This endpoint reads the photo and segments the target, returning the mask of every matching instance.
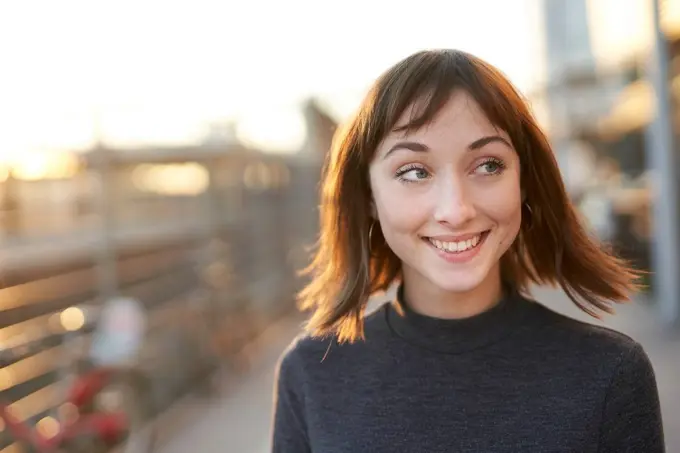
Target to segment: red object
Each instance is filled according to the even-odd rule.
[[[77,379],[69,390],[67,397],[67,402],[74,404],[78,409],[91,401],[105,386],[109,381],[115,370],[111,368],[97,368],[77,377]]]
[[[83,435],[95,434],[106,443],[112,445],[120,439],[125,434],[128,423],[127,418],[124,413],[94,413],[82,417],[73,424],[65,426],[63,430],[56,436],[48,439],[47,440],[51,447],[55,448],[62,444],[64,441],[73,439]]]
[[[58,434],[52,437],[46,437],[42,435],[35,429],[12,415],[9,405],[4,402],[0,401],[0,416],[5,422],[8,429],[15,438],[33,446],[38,453],[53,453],[67,441],[75,439],[81,436],[93,435],[112,446],[120,440],[127,430],[129,423],[126,415],[122,412],[108,413],[94,413],[81,415],[73,423],[62,426]],[[79,408],[90,402],[109,382],[115,370],[111,368],[99,368],[86,373],[78,377],[73,386],[69,389],[67,401]]]

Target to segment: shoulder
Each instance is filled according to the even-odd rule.
[[[598,362],[602,365],[616,368],[623,362],[647,357],[645,351],[639,343],[627,334],[606,326],[579,320],[552,310],[539,302],[531,301],[533,305],[532,311],[537,322],[535,331],[536,341],[544,349],[555,351],[559,350],[568,351],[577,358],[592,363]]]
[[[317,361],[322,361],[328,349],[333,342],[333,338],[329,337],[319,338],[321,337],[314,337],[304,332],[299,334],[292,340],[283,352],[279,360],[279,368],[283,369],[294,368],[298,368],[306,364]]]
[[[280,357],[278,367],[282,369],[294,368],[299,372],[316,368],[316,365],[324,363],[329,366],[330,362],[337,363],[339,358],[350,354],[354,357],[371,347],[382,335],[384,320],[384,306],[380,306],[365,315],[364,320],[365,340],[358,340],[352,343],[339,343],[335,336],[315,337],[305,332],[301,333],[291,341]]]
[[[646,400],[653,401],[656,385],[654,370],[648,354],[640,343],[628,335],[606,326],[582,321],[554,311],[536,302],[530,310],[532,314],[527,320],[527,325],[521,327],[525,332],[518,344],[520,349],[519,354],[528,357],[529,366],[534,365],[534,371],[544,376],[548,376],[574,388],[573,394],[597,394],[599,398],[614,394],[629,395],[633,390]],[[588,383],[587,388],[583,387],[584,381]]]

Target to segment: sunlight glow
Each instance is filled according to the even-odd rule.
[[[10,171],[13,177],[23,180],[32,181],[44,179],[66,179],[71,178],[77,173],[79,166],[79,162],[77,157],[73,153],[60,151],[45,151],[39,152],[35,151],[24,153],[10,160]],[[0,178],[4,175],[0,171]]]
[[[288,153],[298,151],[304,143],[307,131],[304,119],[298,108],[293,107],[275,110],[263,106],[261,110],[246,114],[241,116],[237,129],[237,137],[245,144],[255,148],[265,148],[271,152],[278,153]]]
[[[651,44],[651,13],[650,0],[628,0],[624,2],[620,0],[589,0],[587,4],[589,19],[589,27],[593,49],[599,67],[604,69],[621,65],[642,52],[648,50]]]
[[[207,170],[203,165],[193,162],[178,164],[166,164],[160,165],[142,164],[135,168],[132,175],[133,183],[139,190],[160,194],[177,195],[197,195],[204,192],[207,188],[209,183],[209,175]]]
[[[208,122],[244,117],[239,136],[248,143],[275,152],[289,152],[300,146],[305,133],[299,113],[290,112],[290,107],[313,94],[324,93],[341,99],[343,113],[358,102],[360,95],[378,74],[408,53],[425,48],[453,47],[474,52],[504,70],[524,90],[534,81],[541,56],[536,51],[537,31],[532,14],[540,0],[448,0],[422,0],[415,9],[407,2],[348,0],[333,10],[333,20],[328,20],[328,5],[310,0],[240,2],[237,9],[229,2],[201,0],[171,2],[120,0],[113,2],[25,0],[18,2],[0,2],[0,52],[5,70],[0,85],[0,121],[4,126],[0,142],[0,163],[43,149],[81,151],[100,139],[113,146],[199,142]],[[22,177],[35,180],[48,172],[37,161],[23,164]],[[409,33],[393,33],[394,24],[409,23]],[[266,30],[271,39],[262,39],[262,30]],[[258,103],[257,114],[250,113]]]
[[[652,2],[657,0],[588,0],[589,25],[593,47],[599,66],[603,68],[620,65],[638,56],[643,56],[649,53],[653,42],[652,17]],[[680,0],[664,0],[662,4],[661,17],[661,25],[664,31],[670,36],[680,37]]]

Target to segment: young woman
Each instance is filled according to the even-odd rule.
[[[393,66],[377,80],[356,115],[336,139],[323,173],[320,244],[309,270],[311,281],[299,297],[303,308],[313,310],[305,335],[297,339],[281,358],[276,381],[273,438],[274,453],[580,452],[664,452],[662,426],[655,376],[647,356],[639,344],[623,334],[566,318],[528,297],[532,285],[559,285],[580,308],[594,316],[625,300],[636,287],[636,273],[588,236],[567,196],[553,152],[520,95],[497,69],[473,56],[453,49],[418,52]],[[365,316],[364,311],[370,296],[396,283],[400,283],[396,300]]]

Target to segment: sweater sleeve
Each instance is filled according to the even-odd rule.
[[[600,436],[599,453],[665,453],[665,448],[659,398],[655,375],[648,356],[639,344],[635,343],[631,349],[625,353],[611,382],[605,400]]]
[[[307,453],[311,452],[308,442],[301,382],[297,375],[300,370],[295,370],[295,349],[289,349],[281,358],[276,369],[274,384],[274,390],[272,446],[272,453]]]

